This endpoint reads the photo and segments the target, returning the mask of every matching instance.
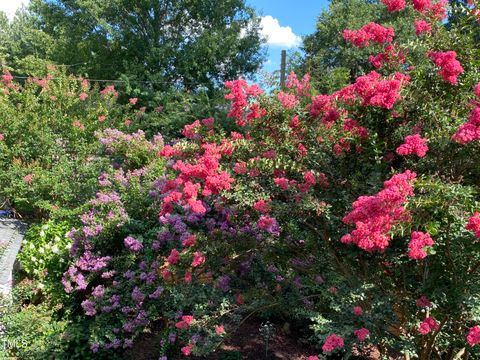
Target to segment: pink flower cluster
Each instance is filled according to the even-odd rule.
[[[427,308],[432,306],[432,304],[430,300],[425,296],[421,296],[420,298],[416,300],[416,306],[419,308]]]
[[[426,16],[432,19],[439,20],[444,20],[447,16],[447,8],[448,0],[441,0],[434,4],[432,4],[431,0],[413,0],[413,5],[414,9]]]
[[[194,317],[190,315],[185,315],[181,317],[181,321],[177,322],[175,325],[176,328],[180,329],[184,329],[188,328],[193,321],[194,319]]]
[[[470,346],[474,346],[480,343],[480,326],[474,326],[469,329],[469,332],[466,337],[467,342]]]
[[[299,101],[294,94],[289,94],[282,91],[281,90],[278,94],[277,92],[277,98],[285,109],[292,109],[296,107],[299,103]]]
[[[234,180],[228,172],[220,170],[221,149],[215,144],[206,143],[202,145],[203,154],[199,155],[195,162],[191,163],[180,160],[176,161],[172,168],[178,171],[178,175],[176,179],[172,180],[167,180],[163,183],[162,192],[163,201],[161,207],[161,215],[173,212],[173,205],[176,204],[183,206],[187,205],[193,213],[200,214],[204,214],[206,209],[202,201],[198,199],[199,194],[206,196],[217,194],[223,190],[229,190]]]
[[[415,173],[408,170],[406,172],[395,175],[389,180],[384,183],[384,189],[377,194],[372,196],[360,196],[353,204],[353,210],[343,218],[344,223],[349,224],[354,224],[356,229],[341,238],[341,242],[347,244],[353,243],[363,250],[370,252],[378,250],[382,251],[388,247],[391,238],[390,233],[393,226],[398,223],[403,221],[407,221],[409,217],[404,205],[409,197],[413,196],[413,192],[412,183],[416,177]]]
[[[429,149],[427,145],[428,140],[422,137],[418,134],[414,135],[409,135],[405,137],[404,144],[400,145],[396,150],[397,154],[404,156],[412,154],[418,155],[416,156],[420,157],[424,157]]]
[[[353,311],[353,313],[357,316],[361,316],[363,314],[363,310],[362,307],[358,306],[355,306],[352,311]]]
[[[409,76],[398,73],[395,74],[393,79],[383,79],[379,73],[373,71],[368,74],[358,78],[353,86],[354,92],[363,100],[362,105],[365,106],[373,106],[388,109],[392,109],[396,101],[401,99],[399,92],[403,84],[408,84],[410,79]]]
[[[475,96],[479,97],[480,99],[480,83],[478,83],[474,88],[474,92]]]
[[[431,5],[431,0],[412,0],[414,9],[420,12],[426,11]]]
[[[312,97],[312,101],[310,111],[311,116],[315,118],[319,116],[323,114],[322,123],[328,126],[332,124],[340,118],[340,114],[338,110],[334,105],[334,96],[320,94]]]
[[[322,350],[325,352],[330,352],[336,349],[338,349],[343,348],[344,344],[344,342],[343,338],[335,334],[330,334],[326,339],[324,345],[323,343]]]
[[[370,41],[379,44],[389,43],[393,41],[393,38],[395,35],[394,27],[386,28],[379,24],[371,22],[356,30],[345,29],[343,32],[343,36],[345,40],[351,43],[355,46],[360,48],[365,47],[370,45]]]
[[[361,328],[354,331],[354,335],[357,336],[358,340],[361,342],[365,341],[370,335],[370,331],[369,330],[365,328]]]
[[[475,212],[473,216],[471,217],[470,218],[466,226],[464,227],[468,230],[474,232],[476,237],[479,238],[480,238],[480,212]]]
[[[432,317],[426,317],[421,323],[418,330],[422,335],[426,335],[432,331],[436,331],[439,330],[439,325],[437,321]]]
[[[4,72],[2,76],[2,82],[7,86],[9,86],[13,79],[13,77],[9,71],[8,70]]]
[[[431,24],[424,20],[416,20],[415,23],[415,27],[416,35],[419,36],[424,33],[431,35],[432,31],[432,27]]]
[[[441,69],[437,73],[446,81],[453,85],[457,85],[458,81],[458,76],[464,72],[464,70],[460,63],[456,58],[457,55],[455,51],[448,51],[446,52],[430,52],[426,55],[435,63],[435,65]]]
[[[411,239],[408,246],[409,248],[408,256],[412,259],[416,260],[420,260],[426,257],[428,255],[425,251],[425,247],[431,247],[434,243],[431,237],[428,233],[424,233],[419,231],[414,231],[412,234]]]
[[[310,76],[309,74],[305,74],[301,81],[297,78],[296,74],[292,71],[289,75],[286,83],[286,87],[290,89],[295,89],[296,95],[299,96],[308,96],[310,91]]]
[[[390,12],[400,11],[404,9],[406,6],[406,1],[404,0],[380,0],[387,6],[387,10]]]
[[[342,129],[352,134],[357,136],[362,140],[364,140],[368,138],[368,130],[364,127],[360,126],[357,121],[350,118],[344,119],[344,123]]]
[[[183,130],[182,131],[182,135],[189,139],[193,139],[198,138],[197,132],[202,126],[199,120],[197,120],[193,122],[193,123],[185,125]]]
[[[116,98],[117,98],[119,94],[118,93],[115,89],[114,85],[108,85],[110,86],[106,86],[102,91],[101,89],[100,94],[103,96],[111,95]]]
[[[452,138],[455,141],[461,144],[466,144],[471,142],[480,140],[480,105],[477,101],[477,106],[472,112],[469,118],[467,123],[462,124]],[[480,97],[480,83],[475,86],[474,92],[477,97]]]
[[[392,66],[396,66],[404,64],[405,60],[405,53],[401,50],[397,50],[397,46],[390,44],[385,47],[385,51],[375,56],[371,55],[368,59],[371,64],[377,69],[381,67],[386,64]]]
[[[461,125],[457,131],[453,136],[452,139],[457,142],[461,144],[466,144],[471,142],[480,140],[480,105],[476,108],[475,108],[469,118],[468,122]]]
[[[257,104],[249,105],[248,97],[255,97],[260,95],[264,92],[256,85],[249,86],[245,80],[239,79],[240,80],[229,81],[225,82],[225,87],[231,90],[229,94],[225,95],[225,99],[230,100],[231,102],[231,109],[227,116],[235,119],[238,126],[244,126],[256,119],[261,117],[265,114],[265,110],[260,109]],[[249,113],[245,115],[246,109],[250,109]]]

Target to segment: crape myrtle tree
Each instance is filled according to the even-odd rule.
[[[321,13],[318,18],[315,32],[305,37],[303,48],[305,54],[302,67],[304,73],[308,72],[312,77],[313,81],[317,81],[321,91],[336,90],[347,83],[353,80],[359,75],[363,74],[369,69],[368,56],[370,52],[369,48],[354,51],[341,41],[343,28],[365,25],[365,19],[395,26],[397,37],[402,41],[415,39],[415,31],[405,23],[405,18],[397,12],[390,13],[381,0],[346,0],[342,1],[332,0],[328,8]],[[472,10],[468,8],[468,0],[449,0],[450,6],[446,23],[456,22],[458,18],[464,19]],[[479,37],[478,30],[471,33],[478,41]],[[473,17],[470,21],[476,21]],[[416,15],[411,12],[411,16]]]
[[[332,0],[328,9],[322,11],[317,20],[316,31],[304,38],[303,48],[305,55],[303,67],[305,72],[309,73],[314,81],[318,82],[319,90],[326,91],[336,90],[352,81],[358,76],[365,73],[369,68],[368,56],[372,54],[369,48],[360,49],[351,49],[342,39],[342,31],[348,27],[359,27],[365,24],[365,20],[374,21],[389,25],[395,25],[396,35],[403,40],[415,38],[415,31],[405,22],[405,18],[397,13],[389,13],[383,4],[374,0]]]

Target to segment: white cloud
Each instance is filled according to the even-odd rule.
[[[285,47],[289,48],[299,46],[301,43],[301,37],[297,35],[293,32],[291,27],[287,26],[281,26],[278,19],[271,17],[273,16],[268,15],[261,18],[261,34],[267,38],[267,44],[272,46]]]
[[[0,11],[2,11],[6,13],[9,19],[13,19],[14,16],[16,11],[23,5],[28,5],[29,1],[30,0],[0,0]]]

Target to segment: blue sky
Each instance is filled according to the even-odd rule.
[[[272,35],[268,45],[268,60],[264,66],[264,70],[269,71],[279,70],[280,65],[280,54],[282,49],[288,50],[297,48],[300,40],[301,36],[309,34],[315,31],[316,20],[321,11],[328,7],[329,0],[247,0],[248,4],[256,9],[259,16],[263,17],[264,32]],[[275,20],[278,20],[279,29]],[[290,32],[286,28],[290,26]]]

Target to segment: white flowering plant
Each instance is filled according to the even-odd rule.
[[[17,258],[20,263],[22,271],[31,279],[37,282],[37,289],[42,290],[46,287],[55,287],[64,272],[67,265],[68,252],[71,246],[71,240],[66,237],[66,233],[71,229],[71,225],[67,222],[59,222],[49,221],[42,224],[32,225],[27,232],[22,247],[22,249]]]

